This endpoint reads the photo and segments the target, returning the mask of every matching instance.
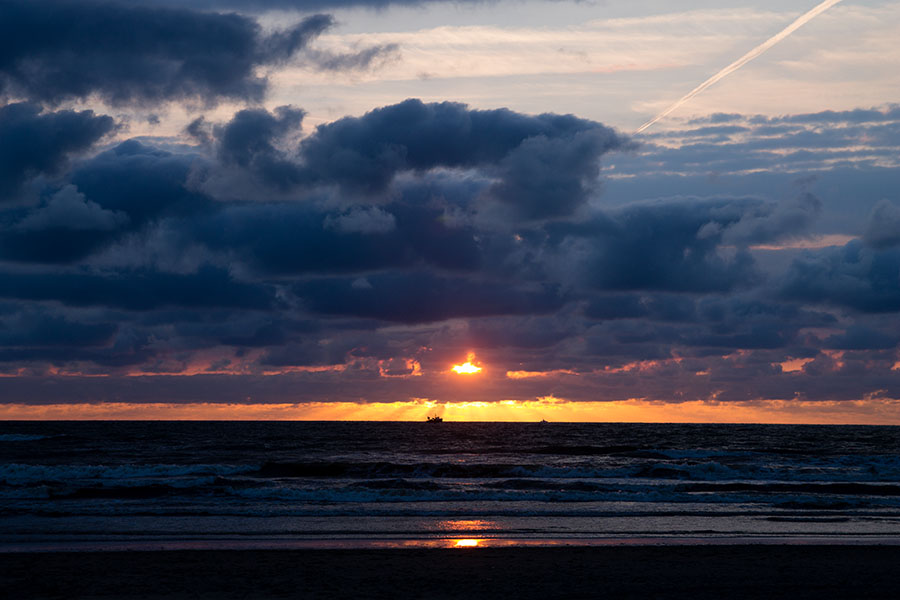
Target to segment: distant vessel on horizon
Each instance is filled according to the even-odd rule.
[[[431,423],[442,423],[443,421],[442,417],[441,417],[437,415],[432,415],[434,416],[427,416],[426,418],[426,422]]]

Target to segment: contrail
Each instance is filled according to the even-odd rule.
[[[661,119],[665,117],[695,96],[759,56],[820,14],[842,1],[843,0],[826,0],[798,18],[784,29],[717,73],[702,83],[658,115],[638,128],[635,133],[640,133]]]

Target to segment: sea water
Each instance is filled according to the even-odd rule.
[[[900,538],[900,428],[857,426],[509,423],[239,422],[1,422],[0,427],[0,550],[124,547],[263,547],[356,545],[594,543],[607,541],[764,540],[857,540],[894,543]]]

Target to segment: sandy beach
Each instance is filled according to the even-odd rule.
[[[684,546],[358,550],[81,552],[0,554],[0,582],[7,598],[143,598],[468,598],[692,598],[897,598],[900,590],[897,566],[900,562],[900,546],[743,546]]]

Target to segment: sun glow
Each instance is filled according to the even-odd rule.
[[[474,363],[475,357],[474,353],[469,352],[467,356],[467,361],[462,364],[453,365],[451,369],[455,373],[463,375],[469,375],[476,374],[482,371],[483,368]]]
[[[459,539],[455,541],[454,546],[458,548],[473,547],[477,547],[480,542],[476,539]]]

